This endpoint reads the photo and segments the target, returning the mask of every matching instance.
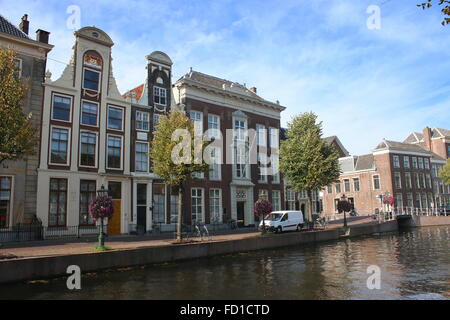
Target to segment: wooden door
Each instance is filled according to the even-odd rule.
[[[114,213],[112,217],[112,218],[109,219],[108,224],[108,234],[111,235],[117,235],[121,233],[121,200],[112,200],[114,209]]]

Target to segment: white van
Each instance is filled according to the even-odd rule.
[[[262,220],[259,226],[261,230],[264,226],[267,230],[274,232],[280,232],[292,230],[300,231],[304,227],[304,222],[303,215],[301,211],[275,211],[266,216],[264,220],[264,225]]]

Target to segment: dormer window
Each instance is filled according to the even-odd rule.
[[[162,105],[166,105],[167,98],[167,94],[166,89],[158,87],[154,87],[154,103],[156,103]]]
[[[100,76],[100,72],[99,72],[85,68],[84,70],[83,87],[85,89],[86,89],[98,92],[99,90]]]

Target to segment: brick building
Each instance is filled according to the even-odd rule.
[[[41,108],[44,89],[43,85],[47,59],[47,55],[54,46],[48,44],[49,33],[40,29],[36,31],[36,40],[29,38],[30,22],[27,15],[23,15],[19,28],[0,15],[0,46],[13,49],[16,53],[16,62],[19,69],[18,76],[22,82],[26,84],[28,88],[23,104],[23,112],[27,114],[31,113],[31,123],[38,131],[41,126]],[[39,145],[36,145],[36,155],[28,156],[25,160],[17,161],[5,161],[0,166],[0,228],[7,228],[17,224],[30,222],[36,214],[37,174],[39,155]]]
[[[337,215],[337,202],[344,194],[353,205],[358,214],[367,215],[387,208],[382,202],[382,197],[389,195],[393,196],[395,200],[395,207],[401,210],[410,210],[414,208],[423,209],[431,209],[445,205],[450,205],[450,198],[447,193],[449,186],[442,186],[443,194],[438,194],[436,185],[440,179],[437,176],[437,168],[445,163],[445,159],[436,153],[423,147],[418,143],[411,143],[413,134],[404,142],[384,140],[369,154],[364,155],[343,157],[339,159],[342,172],[339,183],[328,186],[323,192],[324,213],[330,216]]]

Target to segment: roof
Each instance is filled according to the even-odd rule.
[[[17,37],[26,39],[30,39],[27,34],[26,34],[7,20],[7,19],[0,15],[0,32],[6,33]]]
[[[431,152],[432,158],[432,160],[437,161],[441,161],[445,162],[446,160],[446,159],[437,154],[433,152]]]
[[[350,154],[346,148],[343,145],[337,136],[329,136],[331,137],[327,137],[323,138],[323,140],[330,144],[331,144],[335,143],[338,147],[340,150],[337,151],[339,152],[341,157],[344,156],[349,156]]]
[[[375,149],[374,151],[387,150],[393,150],[409,152],[426,153],[430,154],[431,153],[420,146],[416,144],[405,143],[401,142],[386,140],[384,139]]]
[[[435,131],[441,135],[439,136],[446,137],[450,137],[450,130],[446,129],[438,128],[434,129],[433,130],[433,137],[438,137],[437,136],[437,135],[435,136]]]
[[[374,169],[375,167],[374,157],[373,154],[368,154],[364,155],[361,155],[357,157],[357,159],[355,169],[357,171],[363,170],[367,170]]]
[[[179,80],[187,78],[223,90],[227,87],[236,89],[233,91],[238,91],[238,92],[246,94],[260,100],[265,100],[259,96],[245,86],[241,84],[220,78],[209,75],[196,71],[191,70],[190,72],[185,75],[181,78]]]
[[[173,63],[169,56],[165,53],[161,51],[155,51],[146,57],[148,60],[152,60],[166,65],[171,66]]]
[[[404,143],[418,143],[422,141],[423,139],[423,134],[417,132],[413,132],[405,139]]]
[[[145,84],[142,84],[137,87],[128,91],[124,94],[123,95],[124,98],[128,97],[133,91],[136,95],[137,96],[133,97],[134,99],[139,100],[141,98],[144,91]]]

